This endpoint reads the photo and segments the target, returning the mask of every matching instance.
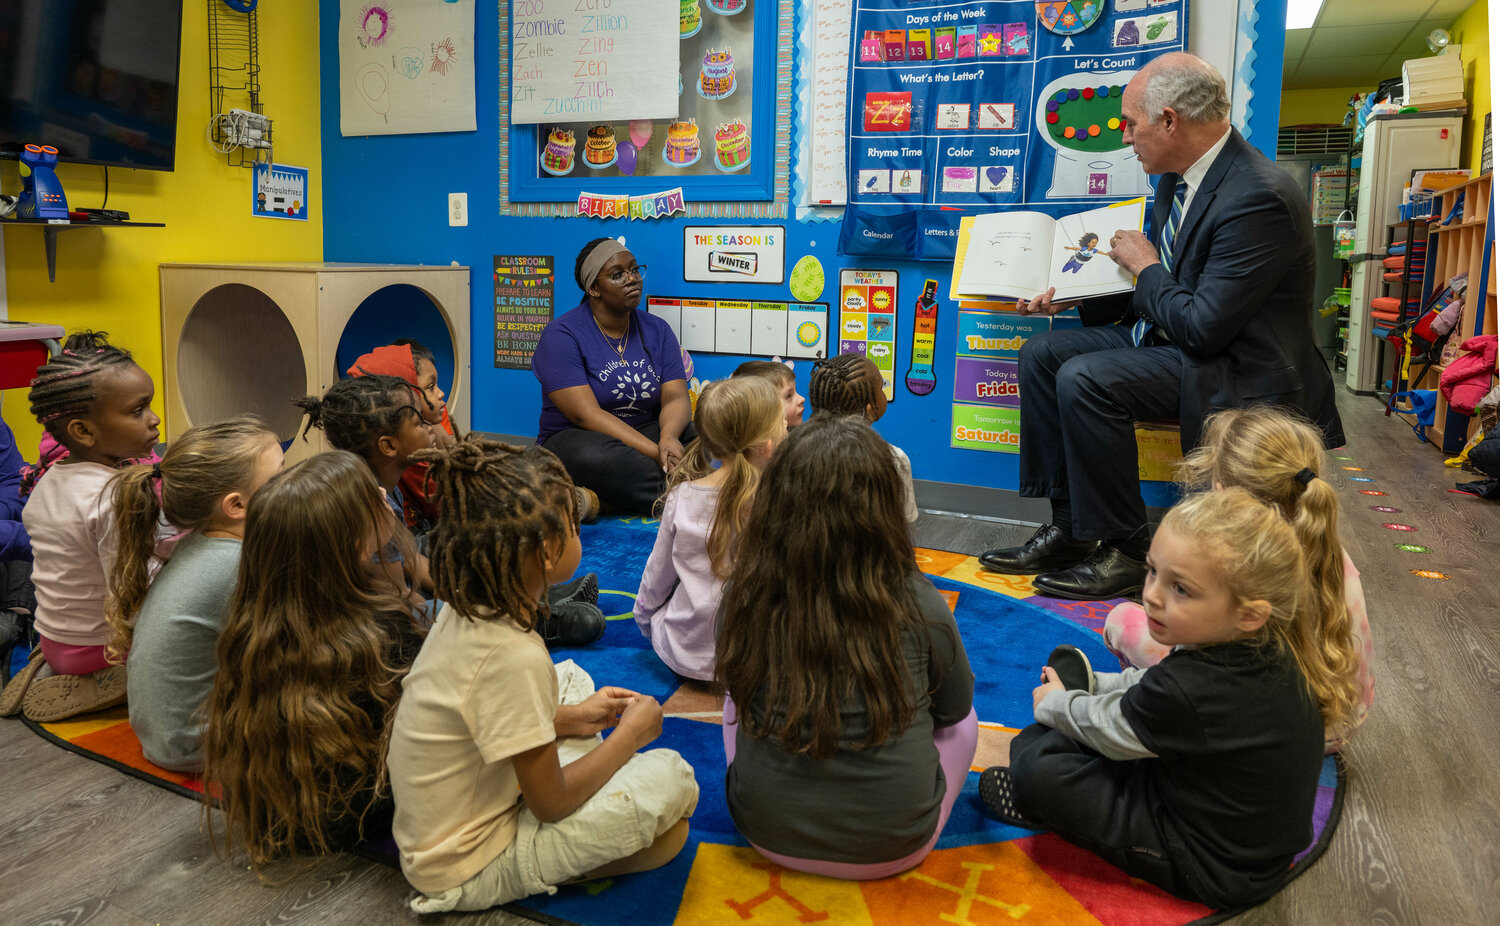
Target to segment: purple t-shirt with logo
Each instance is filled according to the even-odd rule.
[[[638,310],[632,314],[623,361],[593,319],[587,301],[553,320],[543,331],[532,360],[532,370],[543,390],[543,405],[539,420],[538,443],[573,425],[549,398],[551,392],[588,383],[600,407],[633,428],[640,428],[656,420],[660,411],[661,389],[663,382],[686,379],[680,346],[669,325],[660,318]]]

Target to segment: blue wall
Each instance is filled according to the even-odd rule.
[[[326,260],[442,264],[454,261],[472,268],[472,425],[477,429],[516,434],[535,433],[541,390],[529,371],[496,370],[493,365],[493,255],[498,254],[554,254],[557,267],[556,301],[559,312],[575,305],[582,296],[572,279],[573,260],[583,243],[598,236],[623,234],[639,260],[649,264],[648,294],[793,301],[786,286],[682,283],[682,227],[691,224],[759,224],[749,220],[676,219],[630,222],[589,218],[541,219],[500,216],[498,49],[503,5],[479,4],[476,38],[477,132],[345,138],[340,134],[336,31],[339,13],[337,0],[320,0],[320,47],[323,126],[324,251]],[[910,455],[916,478],[1008,489],[1017,487],[1017,456],[948,447],[958,307],[946,299],[951,267],[940,263],[890,262],[868,268],[899,271],[897,394],[877,429]],[[1258,46],[1250,141],[1274,150],[1280,91],[1285,0],[1262,0],[1263,38]],[[915,397],[898,384],[910,364],[912,309],[927,277],[939,279],[941,302],[937,343],[938,388],[927,397]],[[776,223],[787,228],[787,269],[805,253],[821,259],[828,284],[820,301],[836,302],[840,259],[836,253],[838,223],[803,224],[791,219]],[[745,357],[695,354],[695,375],[701,379],[722,379]],[[468,192],[470,225],[455,229],[447,224],[447,194]],[[798,388],[805,396],[811,361],[796,362]],[[375,335],[377,344],[412,333],[392,330]],[[1148,490],[1148,502],[1159,505],[1166,495]]]

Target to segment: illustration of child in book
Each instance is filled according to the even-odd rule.
[[[1086,232],[1080,237],[1078,247],[1064,246],[1062,249],[1077,252],[1071,256],[1061,269],[1061,272],[1077,273],[1083,266],[1097,254],[1108,256],[1110,252],[1096,248],[1100,236],[1091,232]]]

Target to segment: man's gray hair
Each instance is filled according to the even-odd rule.
[[[1228,119],[1231,106],[1224,79],[1213,67],[1200,59],[1172,56],[1178,60],[1159,63],[1157,67],[1151,69],[1143,94],[1143,106],[1152,124],[1156,123],[1165,109],[1170,107],[1183,117],[1195,123],[1221,123]]]

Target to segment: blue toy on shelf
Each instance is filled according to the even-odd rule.
[[[16,214],[18,218],[69,220],[69,210],[62,186],[52,167],[58,160],[58,150],[51,146],[26,144],[21,155],[19,172],[23,183],[23,191],[17,203]]]

